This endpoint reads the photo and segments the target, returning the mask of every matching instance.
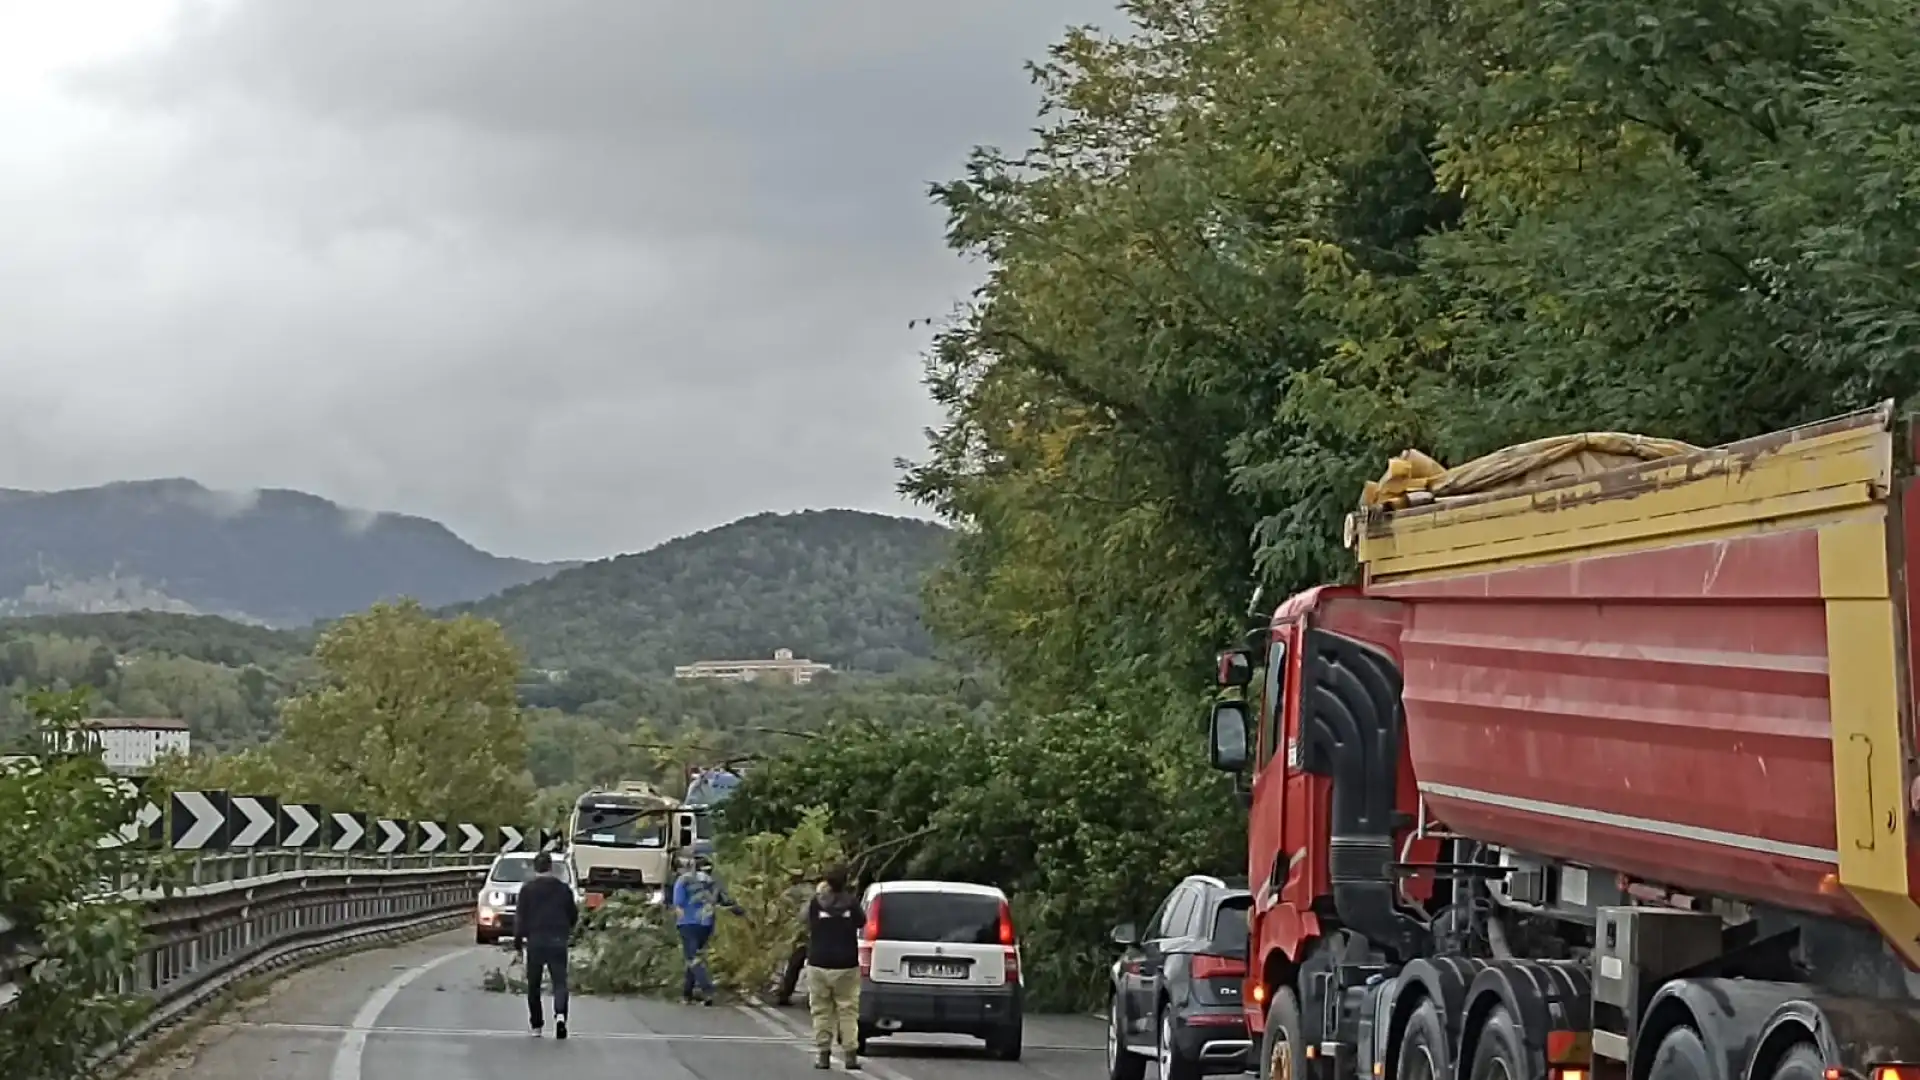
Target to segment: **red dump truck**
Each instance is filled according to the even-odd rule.
[[[1360,585],[1317,588],[1287,600],[1220,661],[1220,684],[1241,689],[1215,704],[1208,733],[1213,766],[1234,773],[1249,810],[1250,953],[1243,997],[1261,1077],[1310,1080],[1920,1080],[1920,853],[1915,852],[1914,595],[1903,552],[1920,537],[1912,442],[1897,435],[1891,405],[1711,450],[1685,447],[1481,486],[1442,481],[1355,513],[1346,533],[1363,569]]]

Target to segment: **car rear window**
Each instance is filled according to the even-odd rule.
[[[878,895],[879,917],[878,936],[880,940],[966,944],[999,944],[1000,901],[996,897],[973,894],[914,891],[890,891]]]
[[[1212,954],[1245,958],[1248,951],[1249,937],[1248,914],[1251,904],[1251,896],[1236,896],[1223,900],[1216,912],[1211,938],[1213,944],[1209,950]]]

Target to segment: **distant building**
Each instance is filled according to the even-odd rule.
[[[162,755],[170,753],[189,754],[191,742],[189,726],[182,720],[167,718],[92,718],[82,721],[81,731],[69,734],[64,747],[48,746],[71,753],[79,751],[82,746],[102,754],[105,765],[114,772],[137,775],[150,771]],[[49,744],[53,743],[55,733],[49,732],[46,737]]]
[[[699,661],[694,664],[675,666],[675,679],[717,679],[727,681],[757,681],[761,679],[775,679],[801,686],[810,683],[816,674],[832,671],[831,665],[794,657],[790,649],[781,648],[775,651],[772,659],[729,661]]]

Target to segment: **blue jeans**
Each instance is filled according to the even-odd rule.
[[[697,988],[706,998],[714,996],[715,988],[701,955],[714,929],[711,924],[680,924],[678,928],[682,943],[686,969],[683,985],[683,997],[691,998]]]

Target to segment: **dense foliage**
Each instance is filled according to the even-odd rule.
[[[134,608],[200,613],[294,627],[359,610],[378,600],[410,595],[434,606],[476,599],[549,574],[560,567],[495,556],[474,548],[435,521],[395,514],[369,514],[297,491],[215,492],[186,479],[129,482],[57,492],[0,491],[0,614],[24,615]]]
[[[96,715],[181,718],[189,721],[198,745],[214,750],[251,746],[269,737],[276,725],[280,700],[317,672],[310,660],[311,636],[255,627],[215,617],[152,612],[0,619],[0,744],[19,742],[31,726],[28,699],[35,687],[86,688]]]
[[[954,247],[988,266],[987,282],[936,340],[926,379],[946,418],[902,486],[961,528],[931,592],[930,623],[981,650],[1005,671],[1013,722],[973,729],[841,729],[750,775],[732,811],[755,828],[776,826],[791,805],[828,804],[853,845],[911,836],[881,874],[920,870],[995,879],[1025,897],[1041,994],[1058,1001],[1099,993],[1104,925],[1148,906],[1182,872],[1240,870],[1242,815],[1220,780],[1198,771],[1209,653],[1229,638],[1254,584],[1279,594],[1352,575],[1340,521],[1390,454],[1414,445],[1453,463],[1515,441],[1569,431],[1623,429],[1710,445],[1915,392],[1920,274],[1910,256],[1920,231],[1920,90],[1907,73],[1920,41],[1915,0],[1818,0],[1352,3],[1347,0],[1128,0],[1125,33],[1072,32],[1034,72],[1047,106],[1036,144],[1019,154],[979,150],[962,179],[936,188]]]
[[[170,763],[160,778],[163,784],[251,791],[418,820],[522,821],[531,792],[525,778],[527,734],[514,694],[520,659],[496,624],[471,616],[438,620],[415,603],[379,604],[336,623],[320,637],[313,656],[323,674],[317,684],[283,703],[279,737],[262,747],[220,757]]]
[[[767,658],[782,647],[801,657],[860,671],[889,672],[932,654],[932,641],[920,618],[920,590],[925,577],[947,550],[947,530],[925,522],[843,510],[757,515],[639,553],[596,562],[461,609],[498,620],[539,669],[596,668],[628,675],[671,675],[674,666],[699,661]]]
[[[0,1075],[13,1080],[62,1080],[82,1073],[93,1050],[114,1043],[139,1016],[139,1001],[120,993],[120,977],[132,967],[143,932],[140,910],[130,904],[90,899],[103,881],[154,886],[160,866],[142,852],[99,843],[132,820],[135,801],[131,790],[104,783],[108,772],[95,756],[51,756],[38,752],[0,763],[0,951],[28,941],[40,950],[30,975],[18,982],[20,997],[0,1013]],[[84,691],[67,695],[35,694],[32,703],[35,720],[54,732],[70,730],[86,715]]]

